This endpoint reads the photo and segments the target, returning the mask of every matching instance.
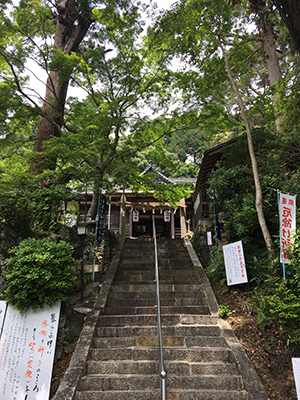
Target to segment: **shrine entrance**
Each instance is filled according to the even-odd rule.
[[[142,211],[144,210],[138,211],[138,220],[135,221],[134,214],[132,221],[132,237],[138,237],[143,238],[141,237],[149,238],[153,236],[152,214],[152,210],[148,210]],[[169,217],[169,221],[166,221],[163,213],[159,213],[155,214],[156,231],[157,237],[162,238],[171,238],[171,217]],[[163,211],[168,211],[167,209]]]

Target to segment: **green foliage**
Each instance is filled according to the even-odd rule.
[[[58,232],[62,226],[60,222],[64,211],[64,202],[72,200],[73,196],[72,191],[61,182],[61,175],[53,172],[48,172],[39,176],[35,176],[28,172],[23,173],[22,171],[3,175],[0,181],[0,228],[3,239],[0,244],[0,253],[6,257],[8,256],[8,249],[19,244],[24,238],[35,236],[46,236],[54,232]]]
[[[285,331],[284,339],[294,347],[300,346],[300,335],[299,331],[300,325],[300,303],[299,296],[295,295],[282,281],[272,280],[274,286],[267,291],[260,291],[258,298],[258,314],[257,321],[263,330],[267,325],[270,326],[271,324],[284,327]]]
[[[213,281],[220,282],[223,287],[226,288],[227,283],[225,267],[224,259],[223,254],[222,252],[218,252],[212,251],[211,253],[211,257],[209,265],[205,270],[209,278],[213,280]]]
[[[230,316],[232,312],[231,311],[227,305],[225,304],[221,304],[218,309],[218,313],[221,318],[226,318]]]
[[[73,325],[70,326],[70,327],[65,330],[65,334],[64,345],[67,345],[74,342],[75,338],[74,331],[75,333],[75,329]]]
[[[179,160],[183,163],[188,161],[192,161],[199,165],[203,154],[208,147],[208,137],[198,129],[187,129],[181,128],[183,129],[173,133],[171,137],[164,137],[164,147],[171,153],[176,154]]]
[[[282,273],[282,266],[278,267],[281,277],[276,277],[270,273],[261,287],[257,288],[253,297],[257,303],[257,321],[263,330],[268,326],[281,326],[284,330],[284,338],[291,346],[291,351],[296,351],[300,345],[300,336],[299,332],[300,324],[300,262],[300,230],[298,229],[295,235],[295,241],[290,254],[291,263],[285,265],[286,275],[286,283],[283,282]]]
[[[54,242],[47,238],[41,239],[28,238],[22,241],[19,246],[14,248],[10,251],[11,255],[6,261],[5,278],[8,286],[6,292],[7,302],[15,307],[22,312],[30,308],[42,308],[44,304],[51,305],[58,301],[66,300],[68,294],[74,287],[76,279],[73,270],[73,266],[75,261],[72,257],[72,251],[70,245],[63,241],[58,242]]]
[[[57,231],[60,227],[60,220],[63,216],[64,212],[64,202],[72,199],[73,195],[70,189],[64,185],[60,185],[52,181],[47,181],[30,193],[29,198],[32,211],[31,229],[37,234],[44,234],[42,233]]]

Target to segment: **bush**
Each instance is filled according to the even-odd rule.
[[[211,257],[210,262],[207,268],[205,268],[205,271],[207,275],[212,281],[219,282],[226,291],[227,289],[227,282],[225,264],[224,259],[223,252],[220,251],[216,253],[212,251],[211,253]]]
[[[47,238],[41,239],[28,238],[22,241],[18,247],[13,248],[10,252],[13,255],[7,260],[6,265],[5,276],[8,286],[6,292],[7,302],[15,307],[22,312],[30,308],[42,308],[44,304],[51,305],[58,301],[66,300],[68,294],[74,287],[76,279],[73,270],[73,266],[75,261],[72,257],[72,251],[69,245],[65,241],[54,242]]]

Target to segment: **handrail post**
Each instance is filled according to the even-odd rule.
[[[159,364],[160,374],[161,396],[161,400],[167,400],[166,379],[167,373],[164,368],[163,348],[162,341],[162,335],[161,318],[160,301],[159,280],[158,261],[157,246],[156,235],[155,220],[154,215],[152,215],[153,225],[153,234],[155,254],[155,268],[156,284],[157,306],[158,329],[159,349]]]

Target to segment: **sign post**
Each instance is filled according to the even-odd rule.
[[[31,310],[22,314],[9,305],[6,312],[0,344],[0,400],[45,400],[49,399],[53,363],[56,345],[56,341],[60,310],[60,303],[57,303],[51,307],[46,306],[41,310]]]
[[[227,281],[228,286],[237,284],[248,283],[248,281],[242,244],[242,240],[234,243],[223,246],[223,251],[226,271]]]
[[[297,396],[297,399],[300,400],[300,358],[292,358],[293,371],[295,383]]]
[[[212,235],[211,231],[208,231],[207,234],[207,242],[208,246],[212,246],[213,242],[212,244]]]

